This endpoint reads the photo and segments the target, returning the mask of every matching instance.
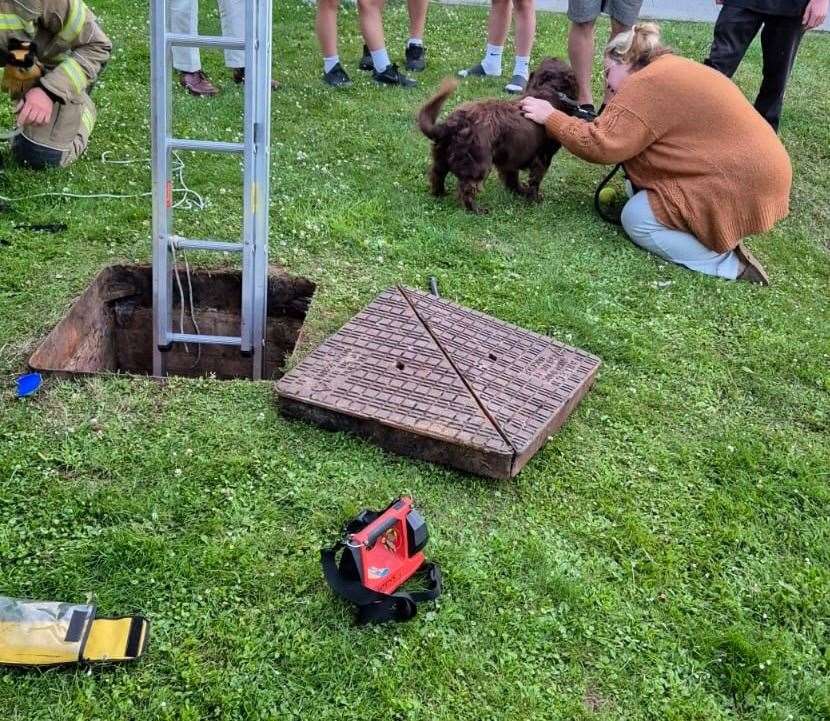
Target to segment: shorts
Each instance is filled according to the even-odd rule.
[[[620,24],[631,27],[638,21],[642,0],[568,0],[567,17],[574,23],[585,23],[594,21],[603,11]]]

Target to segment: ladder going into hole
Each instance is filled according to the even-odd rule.
[[[174,343],[214,344],[238,346],[242,354],[252,356],[252,380],[262,379],[267,308],[271,79],[272,0],[245,0],[246,38],[176,34],[169,32],[169,0],[151,0],[151,78],[153,221],[153,376],[166,376],[166,356]],[[244,137],[242,143],[177,138],[172,135],[172,46],[244,50],[246,70],[244,89]],[[236,242],[188,239],[177,236],[173,229],[171,154],[177,151],[197,151],[243,155],[244,219],[241,240]],[[174,249],[185,249],[241,253],[242,276],[240,336],[216,336],[173,332],[172,323],[172,262]]]

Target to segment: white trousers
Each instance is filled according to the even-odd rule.
[[[719,253],[708,248],[695,237],[689,233],[669,228],[658,221],[651,209],[646,191],[640,191],[631,198],[623,209],[621,220],[623,227],[633,242],[642,248],[666,260],[705,274],[734,280],[739,272],[739,259],[734,251]]]
[[[170,0],[170,33],[198,34],[198,0]],[[245,38],[245,0],[217,0],[218,4],[223,35],[227,37]],[[195,72],[201,69],[200,53],[199,48],[172,47],[173,67],[177,70],[185,72]],[[241,68],[245,66],[245,52],[238,50],[225,50],[225,65],[230,68]]]

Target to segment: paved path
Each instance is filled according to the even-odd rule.
[[[718,9],[713,0],[644,0],[641,15],[643,17],[659,19],[668,19],[713,22],[717,16]],[[567,0],[536,0],[537,9],[559,12],[565,12],[567,7]],[[486,0],[451,0],[457,2],[475,4],[486,4]],[[820,28],[825,31],[830,31],[830,16]]]

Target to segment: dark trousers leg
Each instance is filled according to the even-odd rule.
[[[763,61],[763,80],[755,104],[757,110],[777,132],[782,108],[786,85],[789,78],[804,31],[801,22],[801,17],[767,16],[761,34]]]
[[[765,17],[761,14],[753,11],[731,6],[723,6],[719,14],[715,25],[713,41],[708,58],[704,60],[705,64],[716,69],[728,77],[732,77],[743,58],[747,49],[763,24]]]

